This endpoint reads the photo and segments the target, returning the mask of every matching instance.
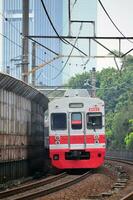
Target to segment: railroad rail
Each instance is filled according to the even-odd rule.
[[[119,162],[130,165],[133,165],[133,161],[128,159],[128,160],[123,159],[121,158],[115,157],[111,157],[107,156],[106,159],[106,160],[110,160]],[[133,200],[133,192],[132,192],[128,194],[124,197],[119,200]]]
[[[80,175],[69,175],[65,173],[61,174],[47,180],[39,181],[33,184],[31,183],[28,185],[24,186],[14,189],[8,191],[2,192],[0,194],[1,199],[12,200],[29,200],[50,194],[51,193],[61,190],[74,184],[86,178],[91,174],[90,171]]]
[[[119,159],[115,157],[108,157],[107,155],[106,160],[109,160],[116,161],[130,165],[133,165],[133,161],[131,160],[127,160],[119,158],[121,159]]]
[[[28,184],[25,184],[22,186],[15,188],[5,191],[0,192],[0,198],[2,199],[6,197],[12,196],[12,195],[21,193],[22,192],[26,192],[24,191],[39,187],[40,186],[42,186],[48,184],[61,178],[66,176],[68,174],[64,173],[61,173],[61,174],[54,176],[42,179]]]
[[[129,193],[128,195],[121,199],[122,200],[133,200],[133,192]]]

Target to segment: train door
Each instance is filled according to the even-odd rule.
[[[86,143],[85,126],[85,113],[83,112],[70,112],[69,115],[69,119],[68,124],[69,122],[68,129],[68,144],[70,149],[85,149],[86,147]]]

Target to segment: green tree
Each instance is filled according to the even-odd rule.
[[[96,72],[96,76],[97,82],[96,81],[97,92],[97,96],[102,99],[103,99],[105,103],[106,117],[106,131],[107,137],[110,141],[110,147],[113,148],[131,148],[132,140],[132,136],[133,130],[129,130],[131,129],[131,124],[129,124],[129,119],[133,119],[133,56],[131,55],[127,55],[126,57],[122,57],[121,60],[121,67],[115,69],[110,67],[110,68],[103,69],[102,71],[98,72]],[[76,76],[71,78],[67,84],[73,88],[85,88],[85,86],[89,89],[91,89],[91,74],[87,72],[86,72],[82,74],[77,74]],[[88,85],[84,83],[88,80]]]
[[[131,103],[130,105],[123,107],[120,112],[116,113],[113,119],[112,127],[113,135],[113,146],[116,147],[121,148],[125,148],[125,139],[128,134],[129,134],[130,128],[129,119],[132,119],[133,117],[133,106]]]
[[[129,132],[126,136],[125,138],[126,148],[129,149],[133,149],[133,119],[130,119],[129,122]]]
[[[77,88],[80,89],[85,87],[85,83],[87,79],[90,79],[90,73],[86,72],[85,72],[81,74],[76,74],[74,77],[70,78],[67,85],[73,88]]]

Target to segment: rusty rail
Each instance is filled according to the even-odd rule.
[[[35,192],[24,196],[19,198],[13,199],[16,200],[33,200],[31,199],[36,198],[47,195],[51,193],[56,192],[72,185],[79,182],[80,181],[84,179],[90,175],[90,173],[88,172],[84,174],[79,177],[69,181],[64,183],[62,183],[56,186],[50,188],[46,190],[38,191]]]
[[[132,165],[133,165],[133,161],[131,161],[123,159],[119,159],[115,157],[108,157],[110,156],[106,157],[106,160],[111,160],[116,161],[127,164]]]
[[[106,160],[109,160],[116,161],[130,165],[133,165],[133,161],[131,161],[123,159],[119,159],[116,157],[108,157],[110,156],[106,157]],[[124,197],[119,200],[133,200],[133,192],[130,193]]]
[[[122,200],[133,200],[133,192],[129,193],[128,195],[121,199]]]
[[[12,195],[21,193],[26,191],[27,190],[34,189],[32,188],[37,188],[37,187],[45,185],[57,180],[60,178],[64,177],[68,174],[64,173],[62,173],[53,177],[46,178],[35,182],[34,183],[26,184],[22,186],[12,189],[11,189],[7,191],[0,192],[0,199],[2,199],[6,197],[12,196]]]
[[[9,196],[5,199],[9,200],[7,199],[18,200],[34,200],[32,199],[47,195],[51,193],[56,192],[72,185],[79,182],[80,181],[88,177],[88,176],[92,173],[88,172],[82,175],[78,175],[78,177],[74,178],[69,178],[69,180],[63,182],[62,180],[61,183],[56,183],[55,181],[54,186],[52,185],[47,185],[47,187],[45,188],[38,186],[37,188],[30,190],[28,188],[28,193],[26,194],[27,191],[22,191],[24,192],[20,191],[19,193],[19,197],[18,195],[16,196]],[[70,176],[69,174],[68,176]]]

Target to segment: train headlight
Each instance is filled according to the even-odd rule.
[[[54,154],[53,156],[53,160],[59,160],[59,155],[58,154]]]
[[[99,143],[99,136],[97,135],[95,135],[94,138],[95,143]]]
[[[59,135],[55,135],[55,144],[60,144],[60,136]]]

